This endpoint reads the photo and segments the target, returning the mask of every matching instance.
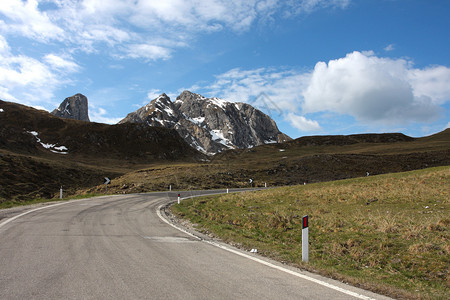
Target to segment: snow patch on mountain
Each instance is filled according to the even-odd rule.
[[[217,98],[214,97],[214,98],[209,99],[208,101],[216,106],[217,106],[223,109],[226,109],[227,105],[228,105],[231,103],[224,100]]]
[[[266,139],[265,144],[273,144],[278,142],[275,140],[267,140]]]
[[[55,146],[58,144],[51,144],[42,142],[38,135],[39,135],[38,132],[34,131],[27,131],[27,132],[35,137],[37,142],[43,147],[54,153],[61,154],[68,154],[68,148],[64,146]]]
[[[212,140],[218,142],[227,147],[231,149],[234,148],[231,141],[229,139],[225,138],[222,131],[220,130],[211,130],[210,133],[212,137]]]
[[[191,118],[186,117],[186,119],[199,126],[201,126],[204,121],[205,121],[205,117],[201,117]]]

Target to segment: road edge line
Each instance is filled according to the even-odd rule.
[[[32,209],[20,214],[5,220],[1,223],[0,224],[0,228],[17,219],[23,216],[40,210],[58,206],[63,205],[68,203],[70,202],[61,202],[63,203],[59,203],[50,205],[43,206],[38,208]]]
[[[47,205],[33,209],[24,212],[20,214],[13,217],[9,218],[4,221],[0,223],[0,228],[1,228],[11,222],[25,215],[41,210],[58,206],[76,202],[80,202],[89,200],[95,198],[99,198],[104,197],[106,196],[99,196],[97,197],[92,197],[81,199],[75,199],[67,200],[55,204]],[[111,196],[117,196],[115,195],[107,195],[108,197]]]
[[[168,204],[161,204],[156,210],[158,217],[163,221],[174,228],[184,233],[201,241],[224,250],[229,252],[254,261],[269,267],[315,283],[351,296],[359,299],[370,300],[376,300],[376,299],[337,286],[303,274],[271,263],[267,261],[261,259],[247,254],[229,247],[212,241],[206,240],[191,233],[184,229],[179,227],[172,223],[166,218],[162,215],[161,211],[165,205],[166,208],[176,201],[173,201]],[[198,197],[203,195],[196,196],[191,196],[187,198]],[[181,198],[181,200],[186,199],[186,198]]]

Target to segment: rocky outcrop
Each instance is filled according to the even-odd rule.
[[[156,126],[176,129],[180,136],[192,146],[203,153],[214,154],[227,149],[249,148],[263,144],[283,142],[291,138],[279,131],[276,124],[271,118],[252,106],[244,103],[231,103],[218,98],[206,98],[200,95],[187,91],[183,91],[174,102],[164,93],[145,106],[130,114],[118,123],[144,123],[150,126]]]
[[[89,122],[88,107],[88,98],[81,94],[77,94],[67,98],[61,103],[59,107],[51,112],[54,115],[62,118],[80,120]]]

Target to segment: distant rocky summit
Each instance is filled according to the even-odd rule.
[[[88,122],[90,121],[88,113],[88,101],[87,97],[79,93],[67,98],[61,103],[59,107],[50,113],[54,115],[62,118],[79,120]]]
[[[218,98],[207,98],[189,91],[183,91],[173,103],[166,94],[162,94],[140,109],[127,115],[128,116],[118,123],[144,123],[150,126],[174,128],[186,142],[201,152],[208,154],[214,154],[227,149],[244,148],[249,148],[263,144],[284,142],[290,140],[290,137],[280,132],[275,122],[271,118],[249,104],[228,102]]]

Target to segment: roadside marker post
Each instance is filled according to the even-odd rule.
[[[105,179],[104,183],[106,187],[106,194],[108,191],[108,185],[109,185],[111,181],[108,177],[104,177],[104,181]]]
[[[307,262],[309,262],[309,238],[308,219],[308,215],[307,215],[302,218],[302,261]]]
[[[169,191],[172,191],[172,185],[169,185]]]
[[[178,194],[178,204],[180,204],[180,194]]]
[[[229,189],[227,187],[227,195],[229,193]]]
[[[60,199],[63,199],[63,188],[61,185],[60,190]]]

